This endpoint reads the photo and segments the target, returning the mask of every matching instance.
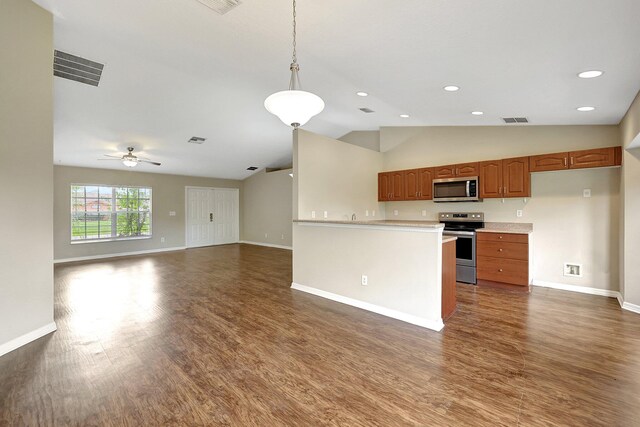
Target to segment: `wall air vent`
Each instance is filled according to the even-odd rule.
[[[370,108],[362,107],[364,108],[359,108],[359,110],[365,113],[374,113],[374,110],[368,109]]]
[[[53,72],[55,76],[94,86],[98,87],[104,66],[105,65],[57,50],[54,50],[54,57]]]
[[[242,3],[240,0],[197,0],[202,4],[208,7],[213,10],[218,14],[223,15],[230,11]]]
[[[259,167],[252,166],[250,167],[248,167],[247,170],[252,171],[259,169],[257,168]]]
[[[193,136],[195,137],[191,137],[187,142],[189,143],[198,144],[203,144],[206,140],[206,138],[199,137]]]
[[[503,118],[503,121],[507,124],[514,124],[529,123],[528,119],[525,117],[513,117],[509,118]]]

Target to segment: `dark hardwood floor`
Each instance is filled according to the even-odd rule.
[[[441,334],[289,289],[292,252],[246,245],[231,245],[55,267],[55,314],[58,331],[0,358],[0,425],[157,425],[307,426],[311,425],[378,426],[557,426],[640,426],[640,315],[622,311],[614,299],[534,287],[532,294],[458,284],[458,308]]]

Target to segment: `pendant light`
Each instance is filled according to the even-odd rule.
[[[301,90],[298,74],[299,66],[297,62],[296,43],[296,0],[293,0],[293,49],[292,62],[290,66],[291,76],[289,89],[272,94],[265,100],[264,105],[267,110],[278,117],[284,123],[295,128],[302,126],[312,117],[318,114],[323,110],[325,105],[323,100],[318,96],[312,93]]]

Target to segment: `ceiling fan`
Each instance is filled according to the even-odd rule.
[[[105,155],[109,159],[97,159],[100,160],[120,160],[125,166],[130,167],[135,167],[139,163],[148,163],[153,165],[160,166],[162,163],[150,161],[149,159],[141,158],[133,154],[134,147],[127,147],[128,153],[121,156]]]

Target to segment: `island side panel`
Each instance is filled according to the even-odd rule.
[[[442,229],[398,229],[394,227],[350,226],[297,223],[293,227],[294,250],[293,255],[293,287],[310,289],[324,292],[389,310],[406,316],[388,315],[435,330],[442,329],[441,305],[442,255]],[[362,274],[368,276],[368,286],[361,285]],[[346,302],[376,312],[382,312],[351,302]]]

